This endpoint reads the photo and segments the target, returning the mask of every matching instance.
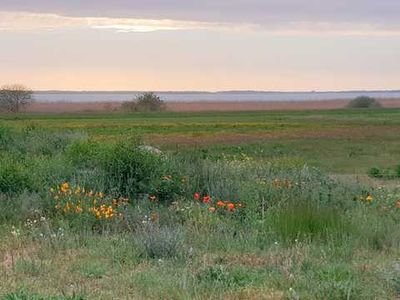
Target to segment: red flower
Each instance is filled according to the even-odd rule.
[[[210,203],[211,201],[211,197],[209,196],[204,196],[203,199],[203,203]]]
[[[194,194],[194,198],[197,202],[200,198],[200,194],[197,192],[195,192]]]
[[[235,205],[232,203],[228,203],[227,206],[227,210],[230,211],[234,211],[235,209]]]

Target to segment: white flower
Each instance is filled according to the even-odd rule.
[[[12,228],[11,234],[15,237],[21,236],[20,235],[20,230],[15,228],[13,225]]]

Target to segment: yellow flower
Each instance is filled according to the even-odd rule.
[[[373,197],[370,195],[368,195],[365,200],[369,202],[372,202],[373,201]]]
[[[60,188],[61,192],[65,193],[69,190],[70,186],[69,183],[66,182],[62,184]]]

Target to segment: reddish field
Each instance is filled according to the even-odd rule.
[[[280,111],[289,110],[321,110],[338,109],[346,107],[349,100],[332,100],[330,101],[319,101],[267,102],[194,102],[170,102],[166,104],[166,111],[185,112],[216,111],[245,111],[276,110]],[[90,103],[71,103],[63,102],[61,103],[35,103],[28,108],[26,112],[35,113],[70,113],[99,112],[116,111],[120,109],[121,103],[117,102],[99,103],[100,102]],[[380,101],[384,107],[400,107],[400,99],[385,99]]]

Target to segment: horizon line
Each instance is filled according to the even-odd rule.
[[[400,92],[400,89],[361,89],[339,90],[292,90],[288,91],[276,90],[249,90],[245,89],[231,90],[218,90],[214,91],[206,90],[82,90],[76,89],[78,90],[48,89],[37,89],[39,90],[32,89],[33,93],[98,93],[144,93],[148,92],[159,93],[208,93],[212,94],[225,93],[356,93],[365,92],[369,93],[386,92]]]

